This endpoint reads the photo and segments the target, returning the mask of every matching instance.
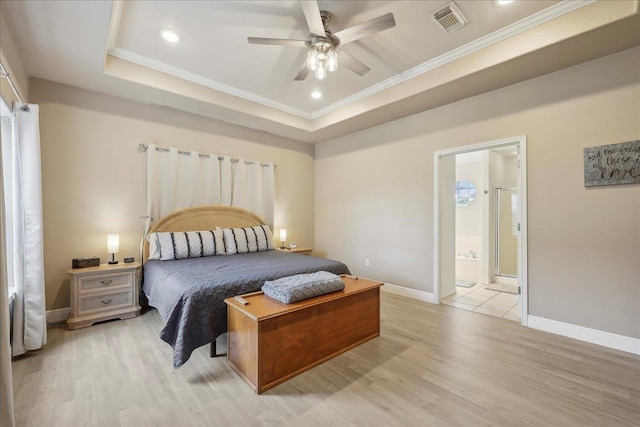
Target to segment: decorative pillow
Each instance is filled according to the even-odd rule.
[[[266,281],[261,289],[265,295],[286,304],[292,303],[317,296],[345,289],[344,284],[340,277],[332,273],[323,271],[307,274],[300,274],[282,278],[272,281]]]
[[[149,233],[146,238],[149,244],[149,254],[148,259],[151,260],[159,260],[160,258],[160,248],[157,236],[157,233]]]
[[[171,232],[160,232],[152,233],[147,236],[150,246],[150,250],[149,259],[170,260],[221,255],[225,255],[224,244],[224,240],[222,230],[209,230],[205,231]]]
[[[275,249],[273,241],[273,237],[268,225],[259,225],[259,226],[240,228],[226,228],[221,230],[224,236],[224,242],[226,255],[265,251]]]

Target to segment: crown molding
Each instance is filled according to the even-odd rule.
[[[106,54],[164,73],[188,81],[231,95],[297,116],[309,120],[312,116],[304,111],[272,100],[219,82],[202,76],[132,52],[121,48],[114,47],[108,50]]]
[[[106,53],[111,49],[115,48],[118,33],[121,21],[123,6],[124,8],[124,0],[116,0],[113,2],[112,13],[109,28]]]
[[[349,96],[335,103],[316,111],[311,114],[311,120],[319,118],[379,92],[407,81],[427,72],[474,53],[508,38],[512,37],[537,26],[590,4],[598,0],[566,0],[562,2],[476,40],[446,53],[390,78],[359,92]]]
[[[566,0],[517,22],[437,57],[361,91],[344,98],[337,102],[310,113],[250,92],[242,90],[202,76],[132,52],[116,46],[117,37],[124,3],[124,0],[115,0],[113,8],[107,44],[107,54],[158,71],[234,96],[312,121],[382,91],[405,82],[444,65],[467,56],[506,39],[517,35],[537,26],[593,3],[598,0]]]

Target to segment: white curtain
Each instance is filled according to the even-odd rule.
[[[231,168],[225,163],[230,163],[230,159],[221,162],[216,154],[201,154],[194,151],[184,151],[173,148],[160,148],[153,144],[149,144],[147,151],[147,204],[149,223],[153,223],[169,213],[192,206],[209,205],[221,205],[225,197],[230,198],[230,180]],[[226,174],[230,176],[225,179],[220,178]]]
[[[275,194],[275,166],[272,162],[261,168],[262,180],[262,218],[271,226],[271,230],[274,230]]]
[[[221,206],[231,206],[232,173],[231,170],[232,165],[230,156],[221,156],[220,159],[221,177],[220,175],[221,183]]]
[[[273,229],[274,213],[274,165],[270,163],[268,164],[262,164],[256,161],[247,161],[238,158],[238,162],[234,164],[233,183],[232,187],[233,191],[232,196],[231,206],[242,208],[261,216]]]
[[[47,341],[44,278],[42,214],[41,169],[39,123],[39,110],[37,105],[28,105],[28,111],[15,108],[12,120],[12,136],[10,141],[3,141],[3,176],[6,229],[7,267],[8,286],[15,289],[13,320],[13,355],[20,355],[27,351],[41,348]]]
[[[233,160],[228,156],[220,156],[216,154],[203,154],[192,151],[185,151],[174,148],[162,148],[150,143],[147,148],[147,205],[148,213],[147,231],[152,223],[172,212],[192,206],[210,205],[234,206],[248,210],[260,216],[273,227],[274,209],[274,164],[261,165],[258,161]]]
[[[8,279],[6,274],[0,274],[0,307],[4,308],[0,310],[0,426],[12,427],[15,425],[13,397],[11,358],[10,327],[8,305]],[[4,153],[0,150],[0,236],[6,236],[4,192],[3,167]],[[12,118],[8,118],[6,123],[2,119],[2,129],[0,133],[0,145],[4,147],[4,145],[9,143],[12,137],[11,122]],[[6,243],[6,239],[0,239],[0,272],[7,272]]]

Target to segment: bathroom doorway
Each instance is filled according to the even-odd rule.
[[[516,321],[527,326],[526,284],[526,137],[518,137],[511,139],[485,143],[434,153],[434,300],[459,308]]]

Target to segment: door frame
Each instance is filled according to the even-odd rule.
[[[441,221],[440,190],[442,184],[440,174],[442,157],[477,151],[492,149],[507,146],[518,146],[518,161],[520,162],[518,172],[518,188],[519,192],[518,205],[521,226],[519,243],[518,262],[519,271],[518,282],[520,289],[520,309],[521,325],[528,326],[528,271],[527,240],[528,231],[527,222],[527,164],[526,135],[519,136],[448,149],[434,152],[433,199],[433,299],[435,304],[441,304],[441,291],[440,287],[441,275],[440,269],[441,261]],[[455,235],[450,237],[455,239]]]

